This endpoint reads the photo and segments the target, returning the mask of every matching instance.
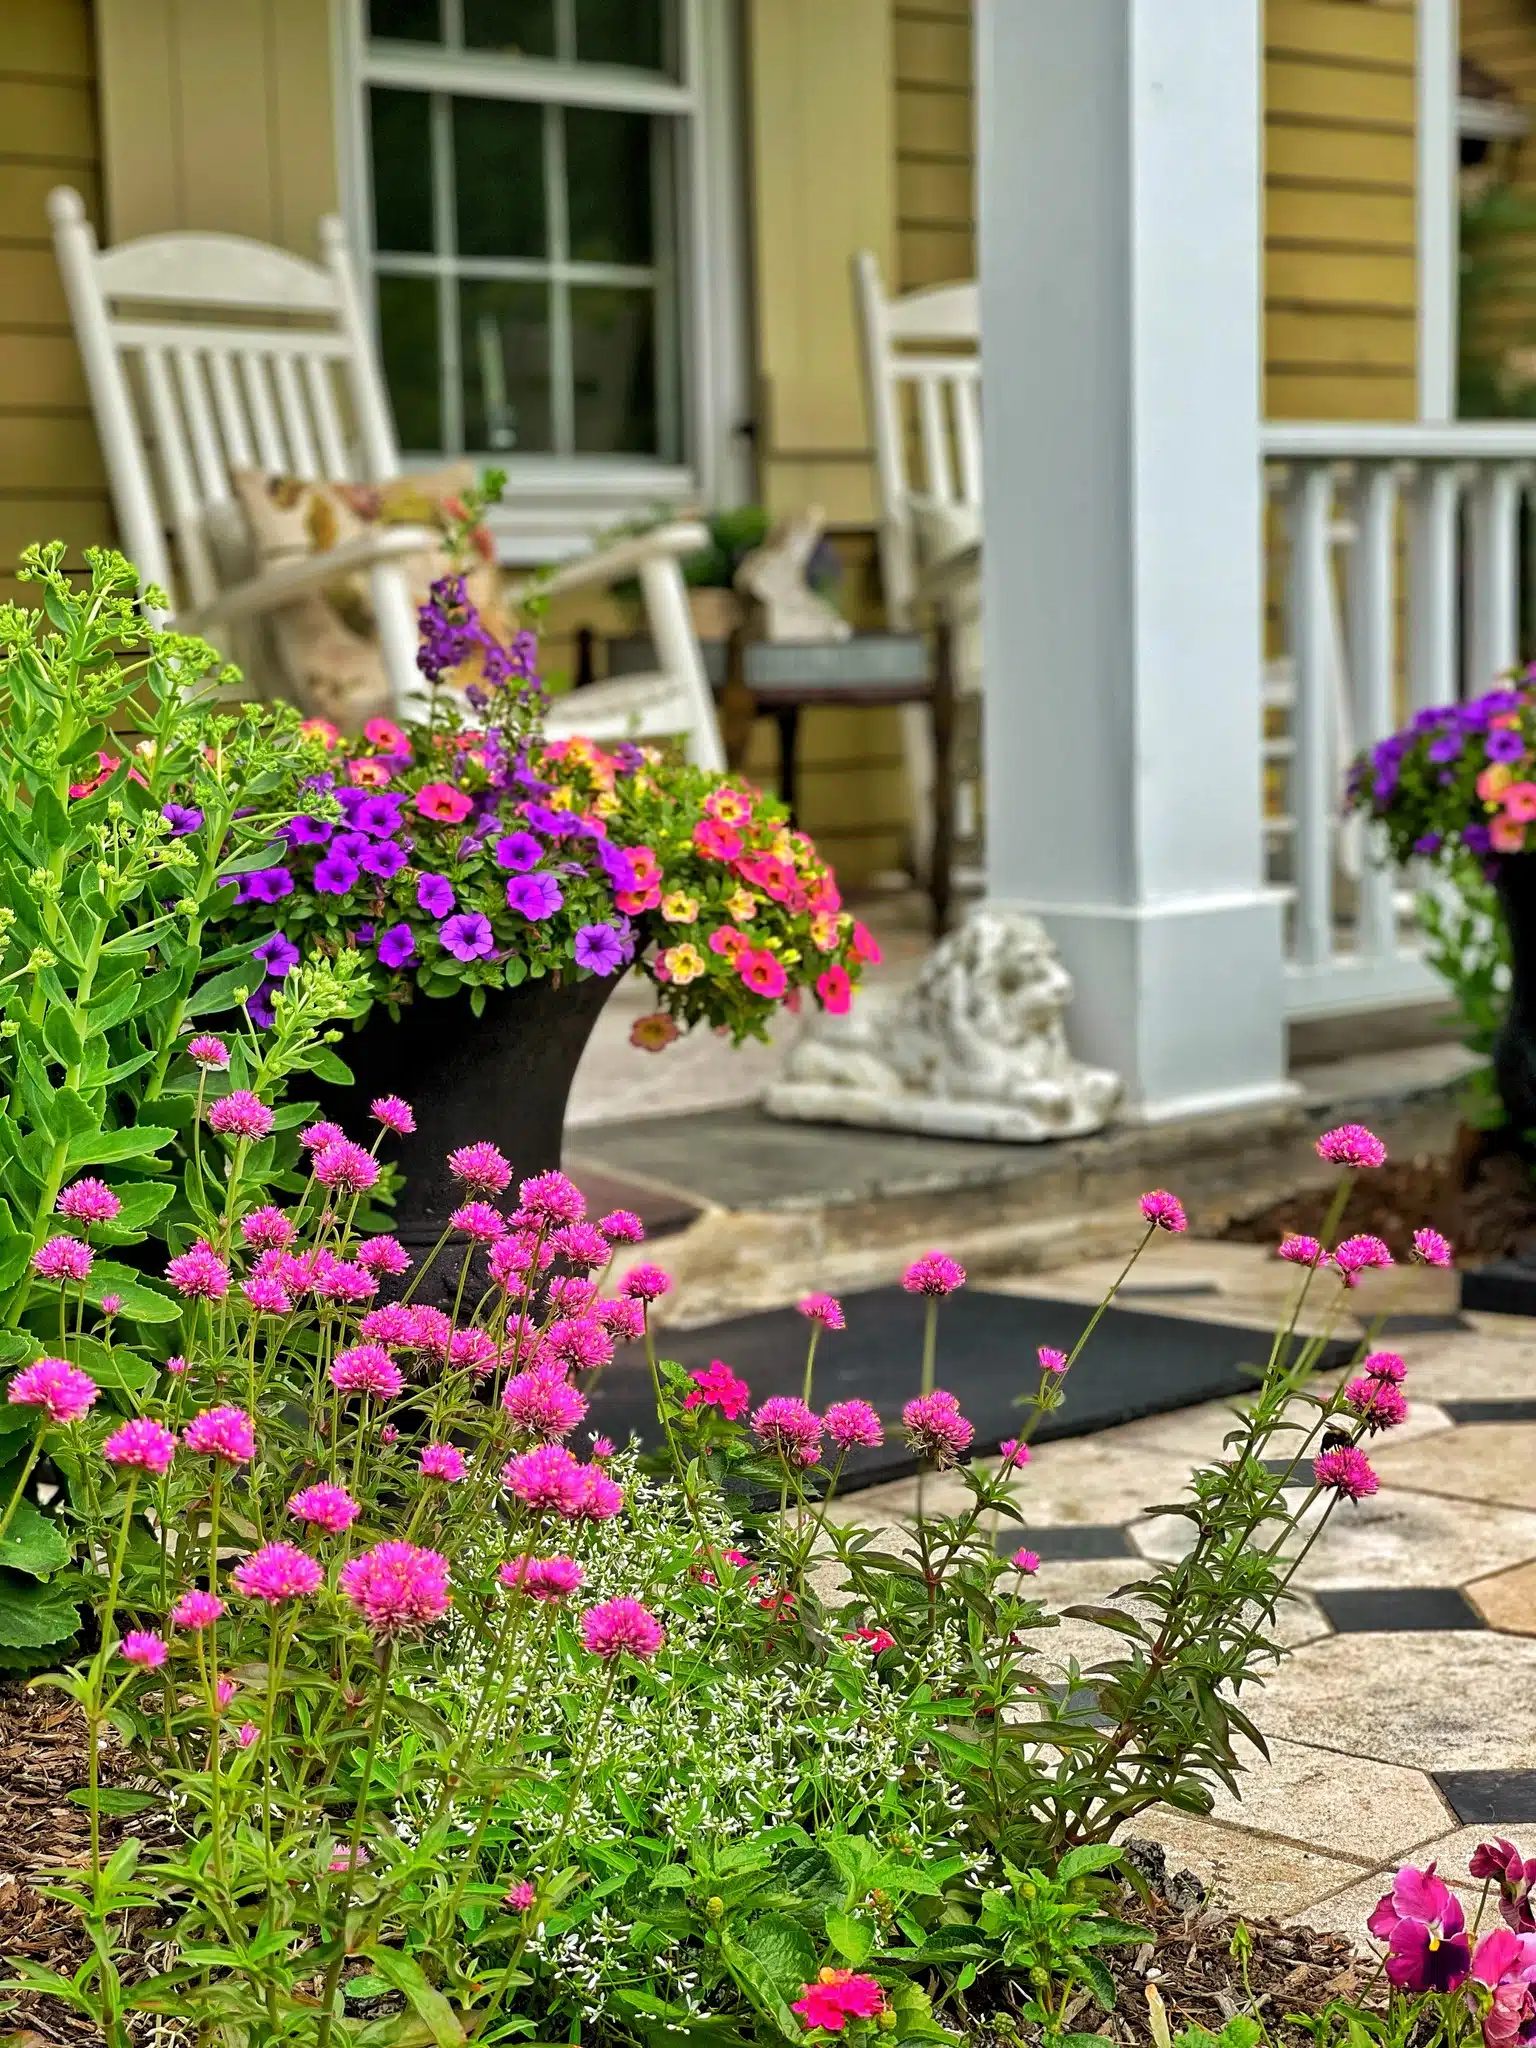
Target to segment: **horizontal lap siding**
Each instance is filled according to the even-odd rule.
[[[1461,0],[1461,43],[1463,51],[1512,92],[1536,122],[1536,15],[1526,0]],[[1503,350],[1531,351],[1536,345],[1536,238],[1510,238],[1500,263],[1507,268],[1497,298],[1485,307],[1483,332],[1477,339]],[[1515,142],[1495,144],[1496,162],[1529,204],[1536,204],[1536,138],[1529,135]]]
[[[975,276],[975,163],[972,82],[972,28],[970,0],[893,0],[892,23],[895,87],[897,289],[905,291]]]

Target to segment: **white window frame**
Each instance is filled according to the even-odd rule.
[[[527,455],[472,451],[470,459],[508,471],[507,493],[490,520],[500,559],[510,564],[540,563],[581,552],[605,529],[660,507],[738,504],[750,495],[750,450],[743,428],[751,413],[745,258],[742,40],[737,0],[678,0],[681,65],[677,81],[612,67],[501,57],[425,46],[391,51],[367,47],[364,0],[331,0],[339,186],[358,271],[374,303],[370,176],[365,98],[370,85],[597,107],[614,106],[677,116],[676,173],[680,189],[678,262],[680,402],[684,459],[677,463],[633,457]]]

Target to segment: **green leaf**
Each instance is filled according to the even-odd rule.
[[[873,1950],[875,1939],[874,1928],[836,1907],[828,1907],[825,1914],[825,1925],[828,1939],[846,1961],[855,1967],[862,1965]]]
[[[755,1952],[723,1930],[720,1937],[722,1958],[752,2001],[775,2022],[784,2037],[793,2042],[803,2038],[803,2032],[771,1973]]]
[[[148,1792],[119,1787],[104,1787],[98,1789],[97,1798],[99,1809],[102,1813],[116,1817],[129,1817],[158,1807],[163,1803],[157,1795]],[[90,1804],[90,1792],[88,1786],[70,1789],[66,1796],[70,1802],[88,1809]]]
[[[114,1220],[114,1228],[121,1230],[142,1231],[162,1212],[174,1195],[174,1184],[169,1180],[159,1181],[136,1181],[117,1185],[114,1189],[122,1205],[119,1215]]]
[[[1107,2012],[1115,2010],[1116,1996],[1113,1980],[1104,1964],[1094,1955],[1080,1951],[1073,1957],[1073,1968],[1088,1985],[1101,2008]]]
[[[194,1019],[223,1012],[237,1007],[240,990],[250,995],[260,984],[264,974],[259,965],[246,961],[213,976],[194,991],[185,1005],[184,1017]]]
[[[21,1500],[0,1543],[0,1565],[39,1580],[46,1578],[70,1560],[71,1550],[55,1523],[42,1514],[28,1500]]]
[[[181,1313],[181,1305],[153,1287],[131,1268],[107,1260],[97,1259],[84,1288],[86,1299],[99,1306],[103,1295],[109,1293],[120,1296],[122,1316],[141,1322],[161,1323],[176,1321]]]
[[[117,1391],[138,1392],[153,1382],[156,1376],[155,1366],[136,1352],[121,1346],[109,1346],[98,1338],[83,1336],[71,1341],[72,1361],[85,1371],[103,1388]]]
[[[152,1157],[171,1141],[175,1134],[171,1127],[151,1124],[137,1124],[116,1130],[81,1133],[70,1138],[66,1164],[69,1171],[84,1165],[104,1165],[132,1159]]]
[[[78,1582],[71,1580],[30,1584],[8,1576],[0,1576],[0,1648],[37,1649],[67,1640],[79,1629],[80,1619],[77,1602],[80,1596]]]
[[[782,1914],[766,1913],[753,1920],[744,1932],[743,1941],[768,1972],[776,1988],[786,2001],[816,1975],[817,1954],[810,1936],[798,1923]]]
[[[1059,1861],[1056,1874],[1059,1881],[1066,1883],[1079,1876],[1105,1869],[1121,1860],[1121,1851],[1118,1846],[1111,1844],[1083,1844],[1066,1852]]]
[[[67,1010],[50,1006],[43,1019],[43,1036],[45,1044],[61,1065],[67,1068],[77,1068],[82,1061],[84,1049],[80,1035]]]
[[[441,2048],[453,2048],[467,2039],[464,2029],[446,1998],[430,1984],[420,1968],[413,1960],[392,1950],[380,1949],[367,1952],[367,1961],[375,1972],[405,1997],[414,2011],[430,2030],[431,2040]]]

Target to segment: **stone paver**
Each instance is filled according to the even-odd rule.
[[[1466,1501],[1498,1503],[1525,1509],[1536,1509],[1536,1422],[1501,1422],[1463,1425],[1446,1441],[1391,1442],[1372,1459],[1384,1483],[1394,1489],[1404,1487]]]
[[[1480,1611],[1491,1628],[1510,1633],[1536,1636],[1536,1561],[1467,1585],[1466,1595]]]
[[[1347,1772],[1347,1822],[1341,1817],[1341,1770],[1338,1752],[1276,1739],[1268,1766],[1256,1759],[1240,1781],[1240,1795],[1218,1786],[1213,1817],[1231,1825],[1340,1854],[1345,1852],[1376,1865],[1401,1856],[1444,1828],[1452,1817],[1444,1799],[1423,1771],[1360,1757],[1351,1758]]]
[[[1171,1868],[1190,1868],[1208,1887],[1216,1904],[1253,1915],[1287,1917],[1298,1913],[1314,1901],[1358,1882],[1364,1859],[1347,1859],[1258,1833],[1243,1831],[1168,1808],[1157,1808],[1142,1816],[1129,1831],[1157,1839],[1167,1848]]]

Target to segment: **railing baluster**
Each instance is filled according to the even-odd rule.
[[[1409,602],[1410,652],[1409,678],[1411,702],[1416,711],[1457,701],[1457,675],[1458,513],[1460,478],[1453,464],[1435,463],[1419,467],[1414,483]]]
[[[1332,857],[1336,795],[1331,770],[1333,748],[1327,694],[1332,652],[1329,534],[1333,495],[1332,473],[1326,461],[1308,461],[1294,464],[1288,496],[1289,560],[1289,642],[1295,669],[1293,804],[1296,817],[1296,958],[1302,965],[1317,966],[1332,956]]]
[[[1518,514],[1522,485],[1521,466],[1502,461],[1480,476],[1472,499],[1472,594],[1465,695],[1472,697],[1493,687],[1498,676],[1514,665],[1518,654]]]
[[[1353,497],[1357,533],[1349,574],[1349,670],[1358,730],[1349,735],[1346,719],[1341,719],[1342,755],[1372,744],[1389,734],[1396,724],[1394,697],[1396,657],[1395,558],[1398,487],[1396,472],[1390,464],[1362,466]],[[1372,859],[1364,820],[1357,817],[1343,823],[1351,872],[1359,881],[1358,954],[1379,959],[1396,950],[1395,873]]]

